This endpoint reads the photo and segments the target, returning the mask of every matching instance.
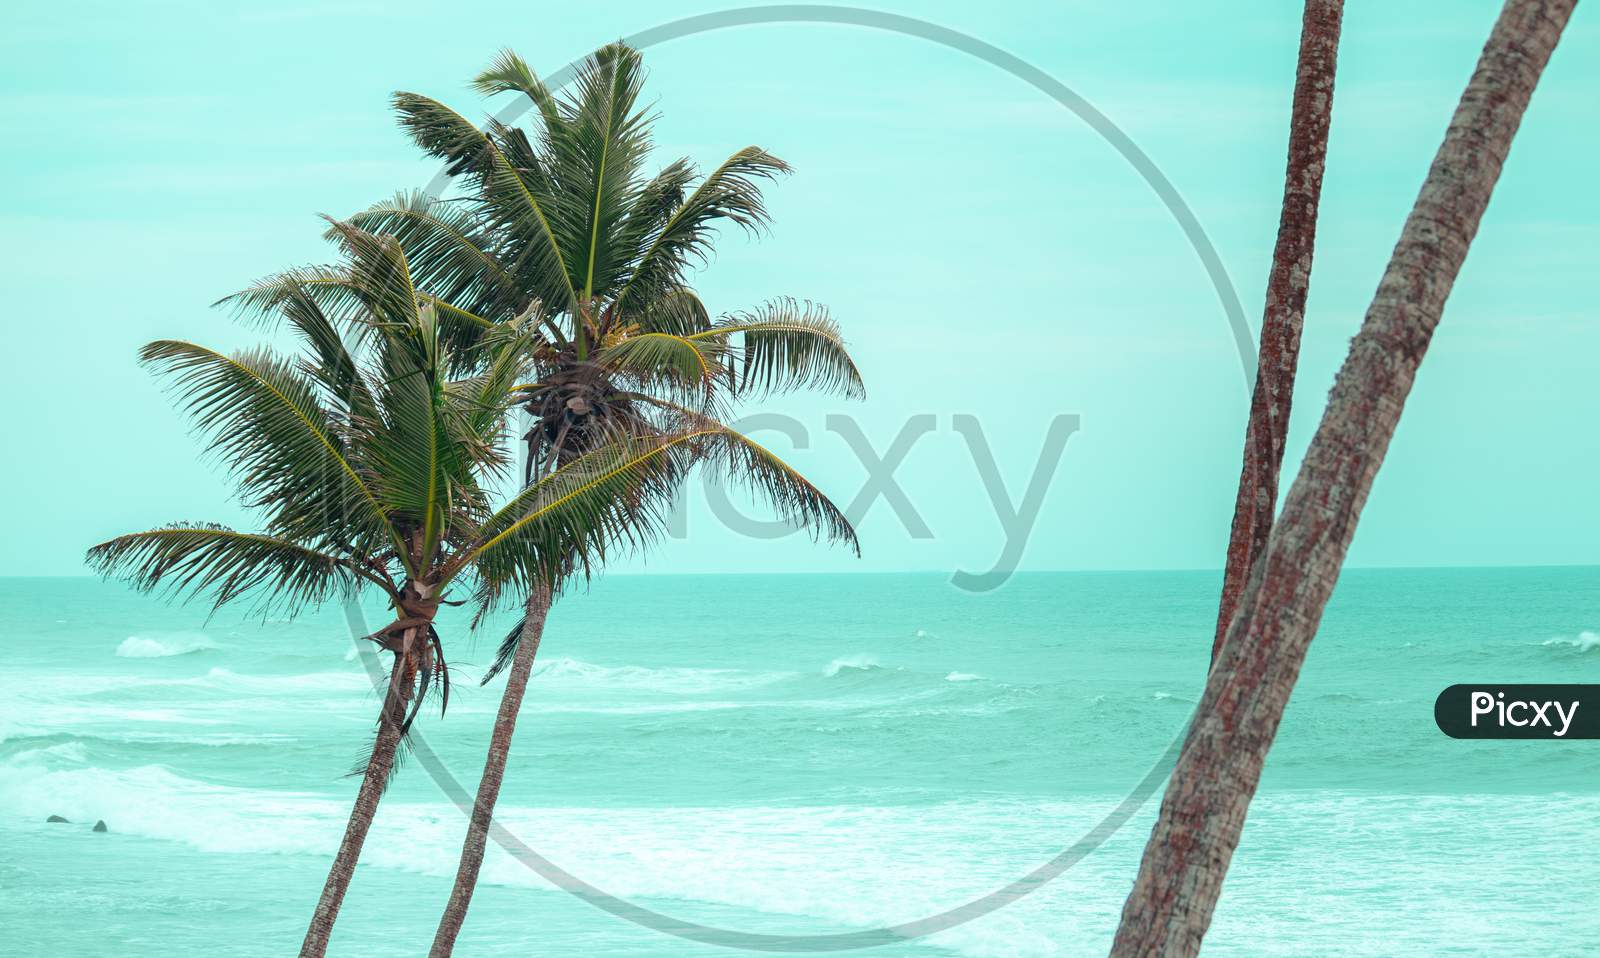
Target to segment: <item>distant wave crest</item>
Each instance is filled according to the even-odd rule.
[[[875,655],[860,653],[853,655],[837,658],[831,661],[824,671],[824,676],[831,678],[851,672],[860,672],[883,668]]]
[[[127,658],[156,658],[183,655],[213,650],[219,647],[208,636],[198,633],[178,633],[159,637],[129,636],[115,649],[115,656]]]
[[[1542,646],[1560,649],[1570,649],[1579,654],[1592,652],[1600,648],[1600,635],[1590,631],[1582,631],[1575,637],[1554,637],[1543,642]]]
[[[551,658],[534,668],[534,676],[538,686],[577,689],[599,689],[672,694],[693,694],[766,685],[787,678],[789,673],[749,671],[723,668],[651,667],[635,665],[606,666],[566,657]]]

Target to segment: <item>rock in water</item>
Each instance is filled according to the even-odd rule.
[[[100,833],[104,833],[108,831],[106,824],[103,820],[97,820],[92,830],[93,832]]]
[[[53,814],[46,819],[47,823],[69,823],[71,822],[67,819],[59,815]]]

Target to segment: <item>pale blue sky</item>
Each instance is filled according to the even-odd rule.
[[[736,309],[782,293],[829,303],[845,328],[869,383],[869,402],[780,400],[813,434],[807,451],[770,438],[843,504],[865,477],[823,415],[851,411],[881,452],[910,414],[936,413],[939,428],[916,445],[897,475],[935,536],[915,542],[881,501],[863,522],[861,561],[795,540],[745,540],[716,527],[695,489],[687,539],[664,545],[646,567],[674,571],[987,569],[1004,538],[951,416],[968,412],[982,421],[1014,495],[1020,495],[1053,415],[1080,415],[1022,565],[1025,569],[1218,567],[1226,537],[1247,399],[1221,307],[1176,224],[1134,172],[1077,118],[995,67],[923,41],[855,28],[793,25],[742,28],[682,39],[647,51],[662,160],[686,153],[707,164],[752,141],[790,160],[798,172],[771,192],[774,234],[755,244],[733,234],[699,282],[714,309]],[[414,89],[481,113],[466,81],[503,45],[548,73],[608,40],[724,4],[623,2],[545,10],[531,3],[22,3],[10,6],[0,49],[0,124],[7,131],[0,239],[7,297],[7,469],[0,488],[11,507],[0,574],[80,574],[84,547],[113,534],[181,518],[244,522],[218,470],[199,461],[185,423],[133,359],[138,344],[165,336],[235,347],[261,338],[206,305],[266,272],[327,257],[315,213],[344,214],[433,176],[389,118],[389,92]],[[1600,26],[1580,8],[1536,96],[1358,532],[1351,561],[1365,566],[1600,562],[1597,331],[1593,304],[1600,203],[1591,172],[1600,136]],[[1013,51],[1083,94],[1139,143],[1183,194],[1216,245],[1255,326],[1276,222],[1299,4],[1239,1],[1195,4],[881,3],[877,8],[923,17]],[[1499,4],[1482,0],[1349,6],[1291,456],[1299,454]]]

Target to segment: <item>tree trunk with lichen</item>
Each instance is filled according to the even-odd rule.
[[[1292,105],[1286,174],[1279,227],[1268,280],[1255,386],[1249,413],[1242,467],[1228,549],[1219,613],[1211,655],[1216,658],[1252,567],[1265,548],[1274,517],[1313,258],[1318,210],[1327,150],[1343,5],[1343,0],[1308,0],[1304,11]]]
[[[351,880],[365,840],[373,823],[379,802],[393,772],[413,684],[409,651],[427,642],[425,627],[406,630],[396,652],[373,746],[344,835],[299,953],[302,958],[321,958],[326,952],[334,923]]]
[[[1333,388],[1326,410],[1215,663],[1170,781],[1111,950],[1113,958],[1174,958],[1198,954],[1266,758],[1403,406],[1485,208],[1529,99],[1577,0],[1507,0],[1459,104],[1358,334]]]
[[[455,882],[429,953],[430,958],[445,958],[451,954],[469,908],[485,852],[494,809],[502,785],[515,725],[541,639],[544,625],[552,603],[551,591],[541,585],[531,592],[525,608],[522,632],[508,672],[507,682],[492,733],[484,770],[471,815]]]

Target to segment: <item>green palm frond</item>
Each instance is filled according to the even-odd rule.
[[[306,296],[316,303],[318,308],[337,322],[355,322],[364,308],[363,300],[348,268],[341,266],[314,265],[294,268],[259,279],[249,287],[218,300],[213,306],[227,305],[241,318],[252,321],[277,321],[280,305],[288,296]]]
[[[734,392],[768,394],[802,388],[811,388],[859,399],[864,397],[864,386],[858,370],[844,344],[838,326],[821,305],[785,298],[770,302],[753,311],[737,314],[705,331],[686,337],[695,342],[727,342],[736,335],[741,340],[735,365]]]
[[[761,194],[762,184],[790,171],[788,164],[757,146],[749,146],[735,153],[704,179],[669,216],[644,247],[627,283],[615,298],[624,321],[666,289],[681,285],[684,273],[692,261],[704,261],[709,255],[715,227],[725,220],[753,232],[766,226],[769,217]]]
[[[694,164],[684,157],[669,163],[652,178],[642,184],[633,200],[626,216],[618,225],[616,242],[619,247],[630,250],[630,260],[627,275],[631,277],[645,251],[683,203],[685,195],[693,185],[697,172]],[[630,317],[630,321],[638,321],[637,317]],[[607,289],[610,295],[615,290]]]
[[[584,301],[615,288],[636,251],[619,242],[619,226],[627,220],[640,189],[639,171],[651,147],[648,114],[635,109],[644,78],[639,53],[621,44],[610,44],[588,57],[574,76],[574,95],[565,105],[566,122],[548,131],[550,169],[562,188],[556,206],[563,249],[583,252],[568,264],[573,273],[573,286],[581,290]]]
[[[275,609],[291,612],[306,604],[315,605],[336,594],[352,592],[360,578],[383,582],[351,561],[280,538],[238,532],[224,526],[209,524],[183,524],[122,536],[93,546],[86,560],[100,574],[128,579],[137,590],[212,597],[214,609],[253,593],[264,610]]]
[[[510,49],[503,49],[485,70],[475,77],[472,85],[481,95],[490,96],[504,92],[520,92],[526,95],[541,115],[547,128],[552,128],[562,123],[556,102],[548,90],[522,58]]]
[[[141,361],[172,380],[175,393],[212,451],[228,465],[247,504],[266,510],[270,532],[297,541],[344,542],[369,555],[401,540],[375,493],[348,449],[333,416],[320,400],[316,382],[290,362],[262,348],[228,356],[191,343],[163,339],[145,346]]]
[[[634,321],[641,330],[648,332],[662,332],[680,336],[689,336],[709,330],[713,324],[708,310],[696,292],[686,287],[673,287],[664,291],[635,313]]]
[[[747,488],[771,507],[780,519],[809,532],[816,540],[847,545],[859,556],[860,549],[854,527],[832,500],[783,459],[730,426],[702,412],[655,397],[639,394],[633,398],[663,414],[655,426],[665,436],[694,436],[695,463],[732,486]]]
[[[846,544],[860,554],[854,527],[832,501],[781,458],[726,425],[677,406],[678,421],[689,431],[636,436],[607,443],[527,488],[483,524],[481,541],[461,552],[458,562],[471,564],[479,582],[480,602],[491,607],[509,588],[523,594],[538,581],[536,575],[553,582],[603,563],[609,550],[620,545],[638,549],[656,540],[664,529],[674,495],[688,472],[698,464],[750,490],[770,505],[780,518],[809,531],[817,538]]]
[[[370,411],[372,399],[338,324],[328,316],[324,306],[357,305],[356,297],[351,293],[347,301],[327,294],[351,283],[344,272],[326,268],[309,275],[299,271],[288,271],[258,283],[249,290],[221,300],[258,321],[281,320],[288,323],[312,355],[298,364],[299,368],[324,388],[324,398],[346,416]],[[369,330],[368,324],[348,321],[342,324],[352,332],[355,343]]]
[[[837,506],[797,470],[768,449],[730,428],[724,426],[700,441],[702,467],[723,476],[731,486],[747,488],[772,507],[779,518],[810,533],[815,540],[845,544],[859,557],[860,547],[854,527]]]
[[[537,351],[539,340],[537,332],[526,328],[525,322],[515,322],[498,325],[480,341],[479,351],[482,355],[474,374],[451,384],[451,393],[458,398],[471,431],[485,437],[501,435],[508,412],[518,401],[518,386],[532,370],[532,357]]]
[[[688,401],[698,401],[703,405],[712,403],[719,377],[723,374],[725,344],[715,339],[694,339],[661,332],[648,332],[628,336],[596,353],[591,361],[620,380],[638,384],[642,388],[661,388]]]
[[[469,205],[438,199],[421,190],[400,193],[348,218],[347,224],[371,234],[392,236],[404,250],[418,289],[454,308],[492,323],[501,321],[519,312],[521,297],[514,278],[501,266],[496,253],[494,235],[485,229],[481,218]],[[330,229],[330,238],[338,238],[338,230]]]
[[[439,332],[441,345],[452,358],[448,369],[452,374],[465,375],[475,369],[478,358],[478,348],[485,336],[497,329],[499,324],[483,316],[464,309],[443,299],[419,290],[417,294],[419,303],[433,311]]]
[[[423,308],[409,327],[385,331],[385,345],[378,358],[381,380],[375,390],[384,414],[382,420],[356,423],[364,430],[360,440],[374,477],[373,485],[385,508],[421,526],[412,552],[417,569],[430,567],[450,525],[485,513],[485,493],[476,480],[486,470],[504,461],[492,440],[498,436],[477,434],[460,404],[452,401],[444,371],[449,364],[432,308]]]
[[[604,562],[608,551],[620,545],[637,548],[660,536],[670,509],[671,494],[682,478],[695,435],[671,436],[635,436],[608,443],[528,486],[482,524],[479,539],[456,557],[450,574],[471,570],[478,582],[479,600],[485,608],[492,607],[508,590],[523,594],[539,582],[559,582],[579,569],[588,570]]]
[[[448,161],[450,175],[465,175],[474,188],[485,226],[502,234],[501,262],[520,279],[522,293],[555,309],[575,308],[578,298],[564,252],[558,240],[547,207],[552,205],[549,179],[524,137],[491,120],[488,134],[449,108],[429,98],[405,92],[394,94],[393,103],[402,123],[417,144],[429,154]]]
[[[330,233],[336,236],[348,261],[355,292],[362,302],[370,322],[382,327],[406,328],[414,322],[422,305],[405,251],[394,237],[375,235],[345,222],[329,218]]]

